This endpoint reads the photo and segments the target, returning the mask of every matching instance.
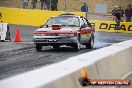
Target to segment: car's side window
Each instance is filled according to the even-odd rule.
[[[88,27],[92,27],[88,20],[85,18],[84,18],[87,23]]]
[[[87,21],[89,27],[92,27],[91,23],[90,23]]]
[[[85,25],[85,27],[89,27],[89,26],[86,20],[84,19],[83,18]]]
[[[85,27],[85,24],[82,18],[80,18],[80,21],[81,27]]]
[[[49,25],[53,24],[53,20],[51,19],[49,19],[46,24]]]

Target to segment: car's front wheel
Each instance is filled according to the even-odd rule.
[[[89,41],[85,46],[86,46],[86,49],[92,49],[94,44],[94,36],[92,36]]]
[[[42,49],[42,45],[40,44],[36,44],[36,49],[37,51],[41,51]]]

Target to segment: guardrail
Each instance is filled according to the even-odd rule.
[[[81,75],[81,70],[84,66],[86,70],[88,70],[90,79],[122,79],[125,77],[126,79],[125,75],[132,71],[132,40],[130,40],[123,42],[119,43],[103,48],[96,50],[70,58],[64,61],[47,66],[46,67],[35,70],[13,77],[0,81],[0,87],[3,88],[39,88],[37,87],[44,88],[82,88],[78,80]]]

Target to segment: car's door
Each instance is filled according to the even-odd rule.
[[[81,39],[81,43],[85,43],[86,42],[87,34],[88,30],[87,32],[87,26],[89,26],[85,23],[84,18],[80,18],[80,31]]]
[[[86,26],[86,35],[87,39],[89,39],[94,30],[91,25],[85,17],[84,19],[83,19]]]
[[[82,18],[82,19],[84,23],[84,25],[81,30],[82,30],[82,33],[80,34],[84,34],[83,35],[82,39],[83,37],[83,43],[85,43],[83,44],[88,43],[89,39],[90,41],[91,36],[95,30],[91,25],[86,18]]]

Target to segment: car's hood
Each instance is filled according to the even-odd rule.
[[[80,29],[78,28],[80,27],[63,27],[57,30],[53,30],[52,27],[47,27],[49,28],[40,28],[35,31],[38,32],[53,32],[51,33],[57,32],[61,32],[59,33],[64,32],[75,32]]]

